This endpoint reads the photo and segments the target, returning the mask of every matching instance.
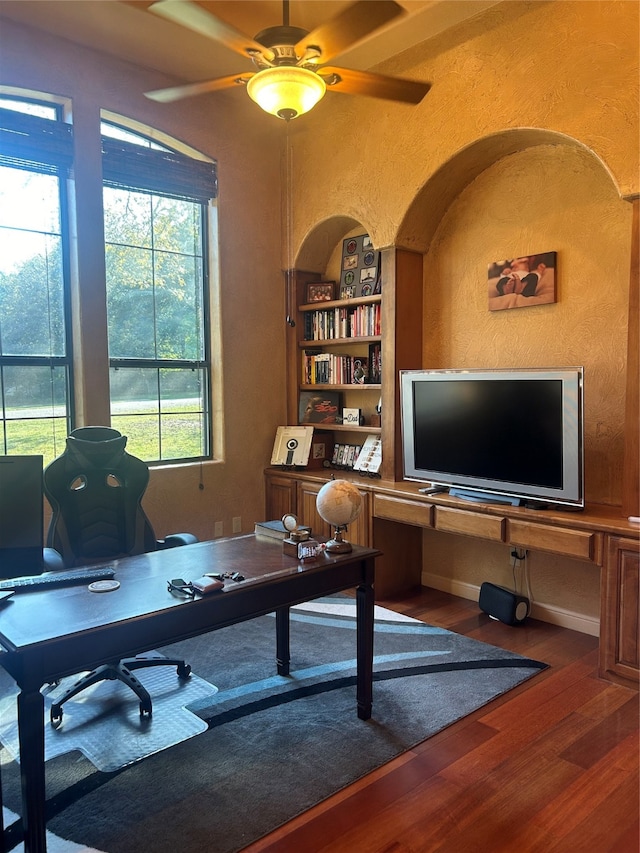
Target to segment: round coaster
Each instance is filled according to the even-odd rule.
[[[111,580],[107,579],[93,582],[88,586],[89,591],[94,592],[106,592],[115,590],[120,587],[120,582],[116,580]]]

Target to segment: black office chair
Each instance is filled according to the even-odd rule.
[[[65,452],[44,470],[44,491],[53,511],[46,543],[60,555],[66,568],[198,542],[193,534],[172,534],[161,540],[157,540],[150,522],[140,504],[149,480],[147,464],[125,451],[127,438],[114,429],[106,427],[87,427],[73,430],[67,438]],[[56,729],[62,723],[62,704],[89,686],[104,680],[119,680],[128,685],[140,698],[140,716],[152,715],[152,702],[149,693],[131,671],[150,666],[176,666],[179,679],[189,678],[191,668],[184,660],[140,657],[107,663],[80,677],[51,708],[51,723]]]

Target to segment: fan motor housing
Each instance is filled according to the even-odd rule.
[[[308,31],[302,28],[281,25],[264,29],[255,36],[254,40],[268,48],[281,45],[285,45],[292,46],[297,44],[304,36],[308,35]]]

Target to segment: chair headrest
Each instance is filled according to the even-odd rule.
[[[94,460],[112,460],[123,454],[127,443],[127,437],[122,435],[119,431],[109,427],[90,426],[76,429],[69,434],[66,441],[68,451],[73,455],[80,454],[84,457]]]

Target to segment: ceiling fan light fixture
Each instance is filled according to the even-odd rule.
[[[259,71],[247,82],[247,90],[250,97],[265,111],[288,121],[311,110],[322,98],[326,92],[325,81],[313,71],[298,66],[277,66]]]

